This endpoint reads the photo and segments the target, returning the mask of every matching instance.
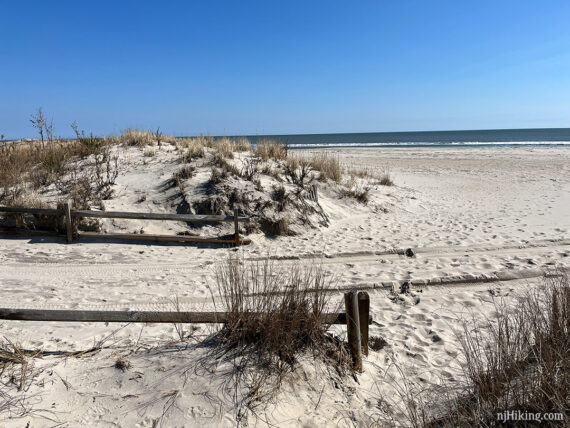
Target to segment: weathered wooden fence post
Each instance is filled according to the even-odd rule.
[[[72,242],[73,238],[72,221],[71,212],[71,208],[72,204],[71,200],[67,200],[65,206],[65,211],[66,229],[67,241],[68,243]]]
[[[318,203],[318,188],[317,184],[312,184],[312,186],[313,200]]]
[[[345,292],[345,305],[348,340],[354,369],[358,371],[362,371],[362,347],[361,342],[358,297],[358,291]]]
[[[234,208],[234,217],[235,237],[235,245],[238,246],[240,245],[239,228],[238,213],[238,209],[236,208]]]
[[[367,356],[368,354],[369,322],[370,324],[369,317],[370,300],[368,292],[362,291],[358,293],[358,302],[359,318],[362,350],[363,354]]]

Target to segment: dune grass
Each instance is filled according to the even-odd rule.
[[[218,265],[216,272],[216,292],[221,297],[225,311],[229,313],[228,321],[215,337],[215,353],[218,357],[223,356],[233,361],[235,365],[235,381],[239,382],[246,376],[249,380],[249,386],[255,393],[251,398],[251,404],[277,389],[286,373],[292,371],[303,356],[322,358],[338,367],[342,371],[349,367],[346,351],[342,345],[334,341],[326,332],[330,326],[322,321],[326,310],[336,311],[339,307],[331,305],[329,295],[326,291],[334,280],[326,277],[322,269],[318,267],[295,267],[288,269],[280,268],[271,260],[246,265],[235,256]]]
[[[266,162],[269,160],[282,161],[287,158],[287,150],[285,146],[277,142],[267,141],[262,141],[257,144],[254,153],[261,161]]]
[[[461,352],[459,357],[464,377],[459,383],[440,389],[438,406],[424,402],[412,395],[402,397],[407,406],[409,423],[415,427],[466,426],[495,426],[500,422],[497,416],[508,410],[531,414],[555,413],[566,422],[570,419],[570,384],[570,285],[568,274],[562,273],[556,276],[545,278],[541,286],[525,293],[514,303],[496,302],[496,316],[483,324],[475,320],[463,323],[461,332],[458,336]],[[560,426],[560,422],[543,421],[542,426]]]

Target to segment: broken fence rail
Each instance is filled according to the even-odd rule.
[[[63,209],[44,209],[20,207],[8,207],[0,206],[0,213],[15,214],[23,214],[53,216],[61,216],[65,218],[67,242],[72,242],[74,236],[72,228],[72,218],[109,218],[155,220],[166,221],[201,222],[234,222],[234,239],[226,239],[179,235],[153,235],[120,233],[116,234],[100,234],[91,232],[77,233],[78,237],[138,240],[165,242],[195,242],[212,243],[233,244],[238,245],[251,242],[249,240],[240,238],[239,233],[239,222],[247,222],[250,218],[238,216],[238,210],[234,210],[234,216],[214,215],[201,215],[158,213],[82,210],[73,210],[69,201]],[[1,228],[0,233],[21,233],[21,230]],[[45,233],[45,234],[53,237],[53,233]],[[34,234],[43,234],[39,232]]]

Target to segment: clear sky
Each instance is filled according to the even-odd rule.
[[[16,1],[0,0],[0,130],[8,139],[34,135],[28,118],[39,106],[54,120],[56,135],[71,136],[70,122],[77,121],[80,128],[99,134],[117,133],[126,127],[157,128],[174,135],[203,134],[219,135],[250,134],[362,132],[423,130],[554,127],[570,127],[570,1],[394,1],[258,1]]]

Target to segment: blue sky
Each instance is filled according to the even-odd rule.
[[[70,123],[76,120],[81,128],[99,134],[117,133],[126,127],[157,128],[174,135],[203,134],[213,135],[354,132],[499,128],[570,127],[570,1],[425,1],[327,2],[259,1],[197,2],[103,1],[0,1],[0,130],[8,139],[34,135],[28,117],[40,106],[54,121],[56,135],[71,135]]]

